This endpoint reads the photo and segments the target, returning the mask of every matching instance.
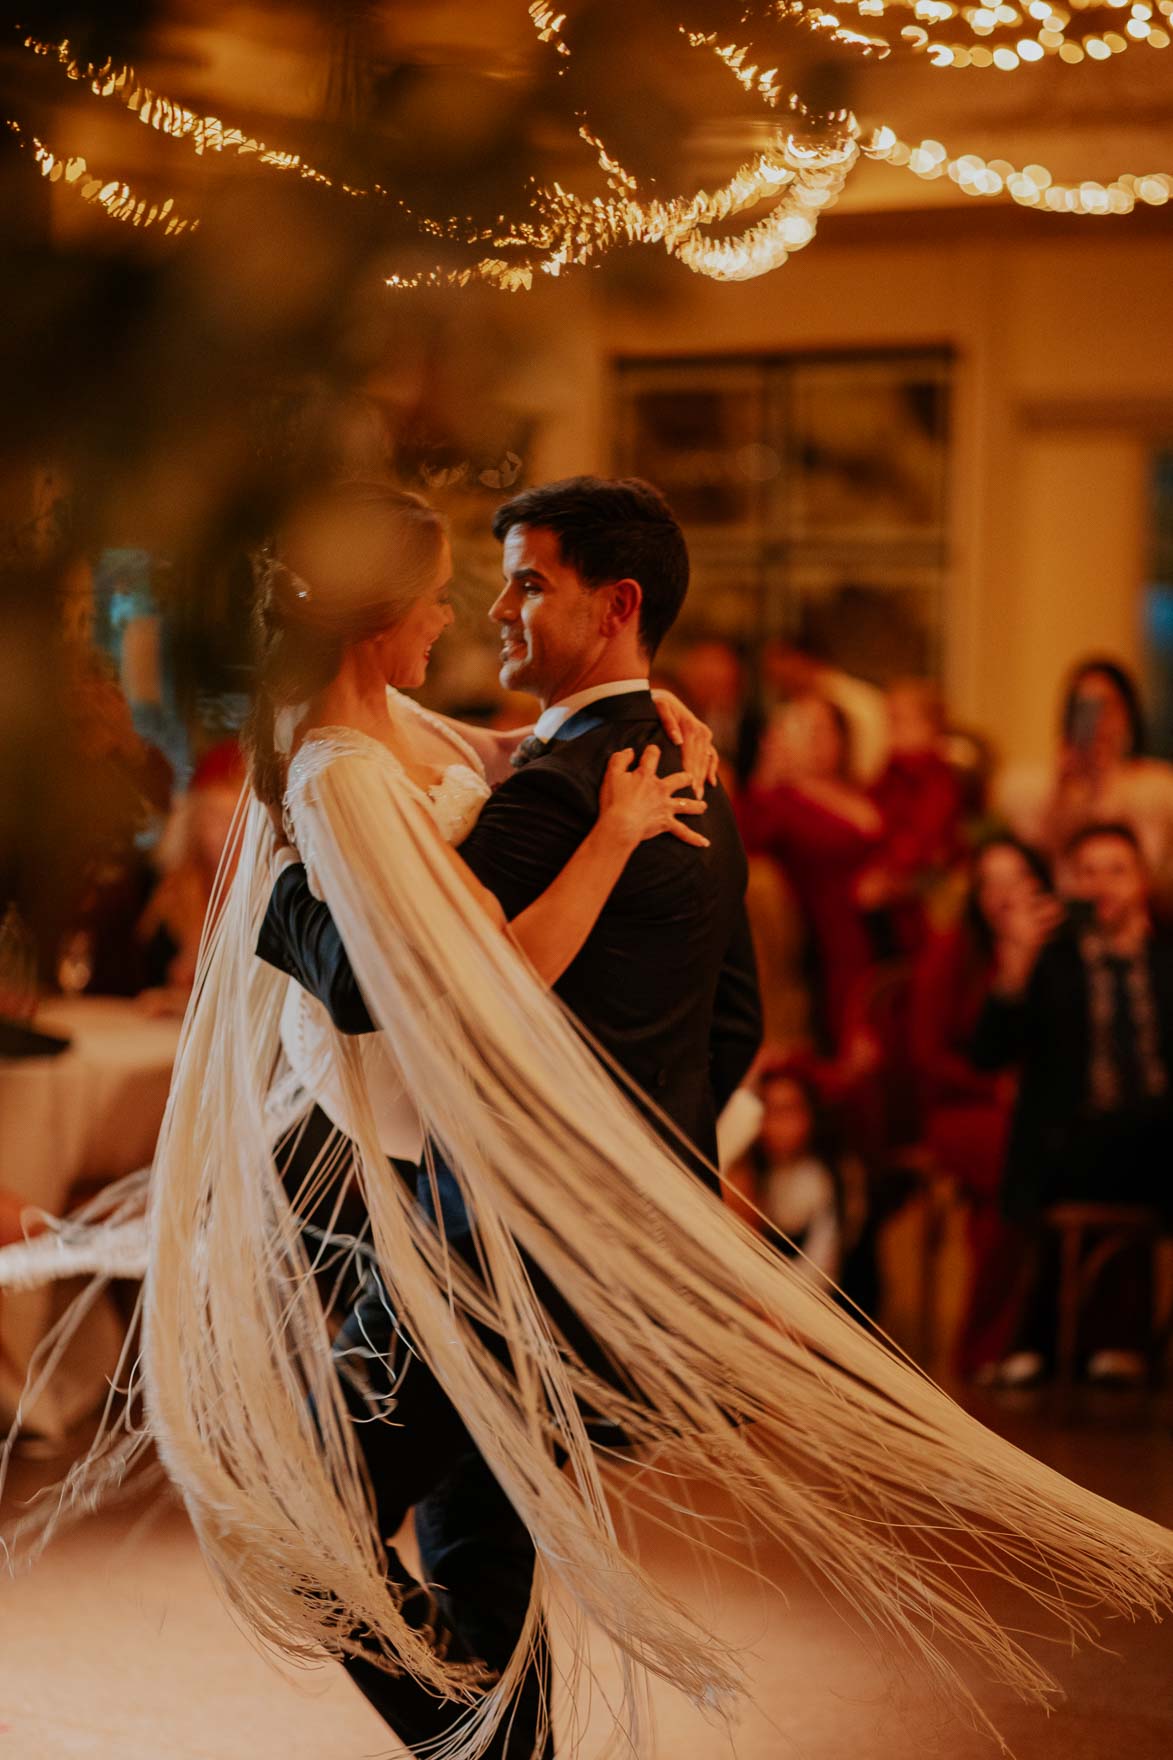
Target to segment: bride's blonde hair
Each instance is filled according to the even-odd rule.
[[[327,686],[337,674],[347,647],[393,626],[405,616],[435,574],[445,533],[443,517],[420,496],[371,479],[336,483],[302,498],[290,509],[272,540],[254,557],[256,668],[251,709],[244,731],[252,788],[266,806],[280,805],[285,791],[288,753],[280,750],[274,732],[279,711],[307,701]]]

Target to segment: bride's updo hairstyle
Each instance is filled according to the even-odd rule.
[[[274,537],[254,558],[256,663],[253,701],[245,732],[253,790],[266,806],[280,805],[285,789],[290,743],[279,735],[283,712],[308,702],[335,679],[347,648],[397,624],[434,579],[445,534],[443,517],[420,497],[375,480],[336,483],[302,498],[291,508]]]

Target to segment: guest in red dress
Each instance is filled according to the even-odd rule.
[[[796,698],[775,714],[763,738],[754,774],[739,803],[739,821],[748,851],[770,855],[785,870],[802,910],[813,960],[812,987],[820,1038],[827,1051],[838,1050],[851,996],[874,963],[873,945],[857,892],[861,875],[874,863],[881,846],[883,825],[878,809],[852,779],[847,721],[838,707],[815,693]]]
[[[961,822],[963,807],[962,781],[941,750],[945,708],[935,687],[923,680],[895,682],[888,691],[889,756],[886,766],[869,791],[883,821],[883,846],[878,860],[860,880],[860,899],[868,909],[887,911],[892,928],[895,953],[916,954],[927,933],[925,901],[933,885],[955,867],[962,853]]]
[[[994,979],[999,936],[1025,896],[1037,897],[1049,890],[1049,875],[1037,854],[1010,836],[990,840],[975,857],[969,902],[958,926],[930,937],[920,955],[913,979],[911,1033],[912,1053],[922,1092],[925,1139],[941,1167],[955,1178],[968,1203],[969,1289],[957,1346],[957,1369],[967,1379],[986,1379],[1011,1349],[1029,1270],[1019,1234],[1002,1218],[999,1199],[1015,1085],[1014,1078],[978,1070],[971,1055],[977,1024]]]

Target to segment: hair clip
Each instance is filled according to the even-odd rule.
[[[291,597],[302,603],[312,603],[314,595],[309,584],[292,570],[275,552],[272,540],[267,540],[253,552],[254,570],[260,590],[270,594],[277,593],[287,599]]]

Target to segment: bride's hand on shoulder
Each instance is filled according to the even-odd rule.
[[[708,847],[710,841],[685,822],[687,818],[705,814],[707,803],[680,791],[693,788],[694,782],[687,770],[666,776],[659,776],[660,747],[650,743],[637,764],[632,747],[615,752],[608,763],[599,798],[599,826],[629,848],[667,832],[696,847]]]
[[[300,862],[302,857],[290,835],[284,812],[283,803],[265,802],[265,807],[272,833],[272,840],[269,851],[269,867],[271,880],[275,881],[290,862]]]
[[[719,757],[711,730],[680,698],[670,691],[658,689],[651,693],[666,734],[672,742],[680,748],[683,770],[690,780],[697,798],[701,798],[707,785],[716,784],[719,779]]]

